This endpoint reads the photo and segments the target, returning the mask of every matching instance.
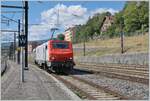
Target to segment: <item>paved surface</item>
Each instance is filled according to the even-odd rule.
[[[1,60],[1,75],[6,69],[6,65],[4,60]]]
[[[40,69],[33,65],[29,65],[29,70],[26,70],[25,73],[25,82],[23,83],[21,83],[20,78],[20,67],[12,62],[9,62],[10,65],[11,63],[11,67],[7,73],[2,77],[1,88],[1,99],[4,100],[41,100],[79,100],[79,98],[66,87],[61,83],[44,71]]]
[[[5,64],[3,63],[1,63],[1,72],[2,74],[5,70]]]

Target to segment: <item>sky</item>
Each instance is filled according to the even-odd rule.
[[[118,12],[123,9],[124,5],[125,5],[125,1],[60,1],[44,1],[40,2],[36,1],[29,1],[29,34],[28,36],[29,40],[38,40],[49,39],[52,33],[50,29],[55,27],[59,29],[60,30],[56,31],[54,36],[57,36],[55,35],[65,32],[63,31],[70,27],[81,24],[82,25],[86,23],[89,18],[90,17],[94,16],[94,14],[98,13],[102,13],[108,11],[113,14],[117,13]],[[11,9],[2,8],[1,10],[3,15],[2,17],[4,20],[3,16],[8,17],[17,21],[17,20],[22,18],[22,13],[12,13],[7,14],[2,12],[11,11],[23,11],[19,9]],[[5,24],[3,24],[1,25],[2,29],[6,29],[17,30],[17,23],[11,21],[9,25]],[[0,3],[3,5],[13,5],[22,6],[22,2],[18,1],[7,1]],[[5,33],[3,34],[2,35],[2,41],[10,40],[13,39],[13,34],[11,33]]]

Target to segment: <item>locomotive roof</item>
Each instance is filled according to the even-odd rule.
[[[47,42],[43,43],[42,44],[37,46],[36,48],[41,46],[47,43],[48,42],[68,42],[71,43],[70,41],[62,40],[55,40],[51,39],[47,41]]]
[[[51,42],[69,42],[71,41],[61,40],[48,40]]]

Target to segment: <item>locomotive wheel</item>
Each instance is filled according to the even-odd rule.
[[[39,64],[40,69],[43,69],[44,67],[43,62],[40,66]]]
[[[35,60],[34,62],[36,64],[37,64]]]
[[[48,67],[46,63],[44,65],[44,70],[48,71]]]
[[[42,66],[38,64],[38,66],[41,70],[42,68]]]

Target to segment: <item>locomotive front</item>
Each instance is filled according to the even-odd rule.
[[[73,60],[73,54],[72,43],[67,41],[53,40],[54,41],[49,41],[49,62],[51,69],[55,71],[56,72],[66,72],[66,73],[70,72],[73,68],[73,67],[75,64]]]

